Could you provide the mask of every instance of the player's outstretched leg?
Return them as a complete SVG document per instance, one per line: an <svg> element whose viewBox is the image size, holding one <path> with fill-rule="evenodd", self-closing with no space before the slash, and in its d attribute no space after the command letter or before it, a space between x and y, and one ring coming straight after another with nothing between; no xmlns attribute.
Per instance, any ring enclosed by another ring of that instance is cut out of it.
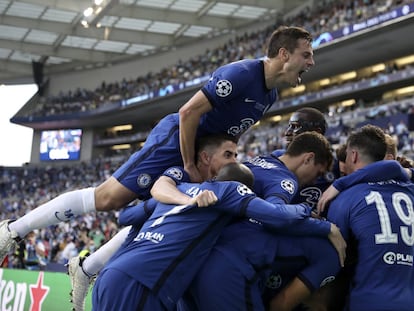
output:
<svg viewBox="0 0 414 311"><path fill-rule="evenodd" d="M23 239L28 233L36 229L40 229L63 222L70 221L73 217L91 212L96 211L95 204L95 188L88 188L84 189L76 190L64 193L30 211L30 212L14 221L6 220L1 223L0 234L0 260L2 261L10 250L15 245L14 240Z"/></svg>

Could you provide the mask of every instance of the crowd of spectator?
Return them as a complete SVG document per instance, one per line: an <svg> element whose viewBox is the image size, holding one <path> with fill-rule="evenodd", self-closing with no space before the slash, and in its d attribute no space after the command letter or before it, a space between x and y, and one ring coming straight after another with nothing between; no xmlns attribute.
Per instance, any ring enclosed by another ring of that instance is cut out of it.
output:
<svg viewBox="0 0 414 311"><path fill-rule="evenodd" d="M278 21L273 25L261 31L236 36L225 44L214 49L208 49L202 54L185 61L180 61L172 66L155 73L151 72L133 79L123 79L119 81L109 83L104 81L94 90L85 89L80 87L76 89L41 98L29 116L49 116L74 113L93 110L102 106L123 100L157 91L171 85L183 83L192 79L208 75L217 67L230 62L246 58L256 58L261 57L266 53L263 49L265 41L273 30L279 25L283 24L303 26L316 36L327 31L333 31L350 24L365 20L378 14L389 10L404 3L412 2L412 0L334 0L330 1L316 1L313 8L308 7L293 17Z"/></svg>
<svg viewBox="0 0 414 311"><path fill-rule="evenodd" d="M64 166L55 165L46 167L29 165L16 168L0 167L0 211L1 219L15 219L22 216L32 209L62 193L70 190L92 186L96 186L109 177L124 159L103 159L99 158L90 162ZM71 257L75 256L83 249L88 249L92 251L110 239L118 230L116 212L106 213L90 214L73 219L70 223L63 223L33 232L24 241L13 255L12 253L3 265L11 267L34 269L44 269L48 263L55 263L66 264Z"/></svg>

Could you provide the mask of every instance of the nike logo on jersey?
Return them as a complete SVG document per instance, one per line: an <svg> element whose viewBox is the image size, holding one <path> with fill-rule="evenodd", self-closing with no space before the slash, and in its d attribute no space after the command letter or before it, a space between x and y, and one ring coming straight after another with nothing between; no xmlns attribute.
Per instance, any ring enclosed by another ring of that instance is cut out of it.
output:
<svg viewBox="0 0 414 311"><path fill-rule="evenodd" d="M244 102L245 101L247 103L255 103L256 101L256 100L248 98L245 98Z"/></svg>

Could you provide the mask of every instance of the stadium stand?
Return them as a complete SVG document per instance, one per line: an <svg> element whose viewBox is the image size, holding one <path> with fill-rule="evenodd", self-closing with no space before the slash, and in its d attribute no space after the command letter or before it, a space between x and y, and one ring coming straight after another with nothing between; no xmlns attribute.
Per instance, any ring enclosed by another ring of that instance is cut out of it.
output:
<svg viewBox="0 0 414 311"><path fill-rule="evenodd" d="M109 83L104 81L93 90L78 88L74 90L62 91L55 95L41 97L34 110L25 116L35 117L54 116L62 114L70 114L74 112L94 110L106 105L110 105L136 97L145 96L150 93L168 95L175 91L177 86L198 78L205 78L215 68L229 62L247 58L258 58L263 56L264 52L260 47L265 46L265 41L277 25L273 25L263 30L237 36L224 45L211 50L209 49L202 55L198 55L186 61L182 61L169 68L165 68L159 72L155 73L150 72L135 79L125 79ZM401 1L394 2L390 1L331 1L325 6L316 4L315 8L301 11L298 15L283 21L287 24L296 25L302 25L316 37L325 32L334 31L353 23L366 20L380 13L401 5Z"/></svg>

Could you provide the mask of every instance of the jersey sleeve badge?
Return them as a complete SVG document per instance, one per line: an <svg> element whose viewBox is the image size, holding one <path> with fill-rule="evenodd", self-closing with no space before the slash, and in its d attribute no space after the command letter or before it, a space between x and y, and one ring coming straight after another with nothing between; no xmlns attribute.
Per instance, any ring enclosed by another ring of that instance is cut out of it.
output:
<svg viewBox="0 0 414 311"><path fill-rule="evenodd" d="M219 80L216 84L216 94L220 97L225 97L231 94L232 90L232 85L230 81L226 80Z"/></svg>

